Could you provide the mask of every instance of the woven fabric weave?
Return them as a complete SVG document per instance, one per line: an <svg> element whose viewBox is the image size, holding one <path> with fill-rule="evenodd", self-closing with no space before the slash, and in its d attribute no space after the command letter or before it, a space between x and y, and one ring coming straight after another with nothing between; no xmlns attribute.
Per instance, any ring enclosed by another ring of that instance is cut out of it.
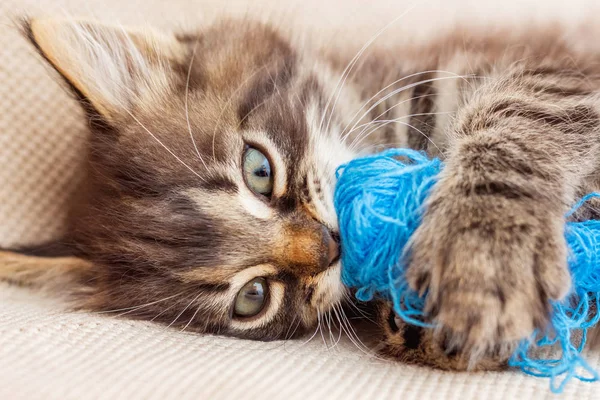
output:
<svg viewBox="0 0 600 400"><path fill-rule="evenodd" d="M558 398L550 393L547 380L534 378L515 372L466 374L445 372L379 360L360 351L344 339L335 348L327 350L319 334L307 344L302 341L264 343L183 333L149 323L132 321L106 316L62 311L59 304L49 300L40 301L40 296L24 290L0 285L0 398L18 400L143 399L147 400L190 399L236 399L250 397L269 399L320 399L337 400L360 399L382 399L421 400L425 399L488 400L519 398ZM561 399L597 399L598 385L574 382L566 387ZM600 358L597 352L587 358L593 366L600 366Z"/></svg>

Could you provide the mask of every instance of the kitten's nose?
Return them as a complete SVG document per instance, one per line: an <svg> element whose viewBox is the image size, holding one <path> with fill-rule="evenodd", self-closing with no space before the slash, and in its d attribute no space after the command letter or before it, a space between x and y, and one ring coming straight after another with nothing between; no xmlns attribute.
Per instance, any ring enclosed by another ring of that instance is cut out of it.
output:
<svg viewBox="0 0 600 400"><path fill-rule="evenodd" d="M329 265L338 259L340 254L339 247L339 235L335 233L330 232L327 228L324 237L327 242L328 254L328 265Z"/></svg>
<svg viewBox="0 0 600 400"><path fill-rule="evenodd" d="M290 267L294 273L314 276L319 273L324 271L340 257L339 235L335 232L331 232L328 227L311 218L311 219L304 218L293 221L286 227L281 236L276 236L272 249L275 262Z"/></svg>

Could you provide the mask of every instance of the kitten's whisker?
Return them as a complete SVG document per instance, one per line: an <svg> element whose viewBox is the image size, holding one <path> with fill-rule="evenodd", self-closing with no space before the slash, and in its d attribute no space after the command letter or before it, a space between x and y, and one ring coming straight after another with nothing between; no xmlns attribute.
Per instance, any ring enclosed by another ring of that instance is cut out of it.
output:
<svg viewBox="0 0 600 400"><path fill-rule="evenodd" d="M329 350L329 348L325 339L325 337L323 331L321 322L322 318L322 316L319 310L317 308L318 323L319 331L322 338L324 344L327 350Z"/></svg>
<svg viewBox="0 0 600 400"><path fill-rule="evenodd" d="M354 337L366 352L366 354L379 360L383 360L383 359L379 357L363 342L362 341L356 331L352 326L351 322L346 315L344 310L341 308L339 309L342 315L342 320L345 320L347 326L350 330L354 336Z"/></svg>
<svg viewBox="0 0 600 400"><path fill-rule="evenodd" d="M189 116L189 106L188 102L189 94L189 88L192 68L196 53L199 42L199 36L195 42L190 62L188 68L186 81L184 101L185 103L185 113L186 121L192 143L197 154L204 167L208 170L208 168L201 155L199 151L192 132Z"/></svg>
<svg viewBox="0 0 600 400"><path fill-rule="evenodd" d="M339 317L339 320L348 336L356 346L362 349L369 349L359 338L352 326L350 322L347 318L342 308L338 306L336 308L336 312Z"/></svg>
<svg viewBox="0 0 600 400"><path fill-rule="evenodd" d="M293 324L295 320L296 322L297 320L296 325L291 334L286 334L284 337L283 345L282 345L284 349L286 349L286 345L288 342L294 335L299 327L301 323L301 320L295 316L291 324L290 325L290 329ZM288 331L289 333L289 329L288 327Z"/></svg>
<svg viewBox="0 0 600 400"><path fill-rule="evenodd" d="M239 129L240 127L249 116L255 111L264 105L267 101L267 99L266 99L262 101L254 107L241 119L236 127L236 129Z"/></svg>
<svg viewBox="0 0 600 400"><path fill-rule="evenodd" d="M198 293L198 294L175 318L169 325L167 325L165 329L167 329L171 327L195 301L201 296L202 292L200 293Z"/></svg>
<svg viewBox="0 0 600 400"><path fill-rule="evenodd" d="M416 5L416 1L415 4L410 6L410 7L387 24L372 36L362 47L350 61L344 70L334 89L334 91L326 103L319 127L319 131L322 130L325 117L326 117L331 100L336 96L330 112L326 130L328 130L330 125L334 110L346 81L352 70L362 55L371 45L380 36L395 23L411 11Z"/></svg>
<svg viewBox="0 0 600 400"><path fill-rule="evenodd" d="M250 74L247 78L243 80L229 97L227 101L223 106L214 124L212 139L212 151L213 161L216 161L216 154L215 150L217 129L222 118L227 108L231 103L234 98L237 94L245 85L247 83L256 76L256 74L260 72L268 66L265 63L262 67L258 68ZM248 116L244 116L242 120L238 125L238 129L242 122Z"/></svg>
<svg viewBox="0 0 600 400"><path fill-rule="evenodd" d="M332 349L334 348L333 343L334 343L332 330L331 327L331 314L330 312L326 312L325 315L325 321L327 324L328 331L329 335L329 340L332 345L331 347Z"/></svg>
<svg viewBox="0 0 600 400"><path fill-rule="evenodd" d="M359 314L360 314L360 318L365 319L371 322L376 322L372 320L370 315L366 313L362 310L355 304L353 300L347 292L346 291L343 295L344 299L344 303L349 305L349 306L353 308L353 310Z"/></svg>
<svg viewBox="0 0 600 400"><path fill-rule="evenodd" d="M182 295L185 291L180 292L180 293L147 303L141 305L123 308L101 311L96 312L96 314L102 314L118 312L123 311L129 311L126 313L115 315L118 317L122 315L124 315L130 312L136 311L139 309L153 305L162 302L166 301L178 296Z"/></svg>
<svg viewBox="0 0 600 400"><path fill-rule="evenodd" d="M360 140L355 139L355 141L351 144L350 149L355 150L359 145L363 141L369 136L379 129L383 128L391 123L403 125L413 129L424 137L442 154L442 149L426 134L417 128L410 124L402 121L395 120L391 120L385 121L384 119L380 125L365 134Z"/></svg>
<svg viewBox="0 0 600 400"><path fill-rule="evenodd" d="M338 308L340 314L336 314L343 328L345 325L344 331L351 342L364 354L375 359L384 361L386 360L380 357L361 341L356 332L352 327L350 322L346 316L342 308Z"/></svg>
<svg viewBox="0 0 600 400"><path fill-rule="evenodd" d="M155 320L168 311L176 306L178 304L172 304L172 305L168 307L155 316L150 320L151 322Z"/></svg>
<svg viewBox="0 0 600 400"><path fill-rule="evenodd" d="M358 129L362 127L368 126L368 125L376 122L383 116L395 108L401 105L414 100L418 100L423 98L432 97L438 95L434 93L426 94L410 98L399 102L393 105L385 110L377 116L373 118L369 121L356 127L356 128L348 132L341 140L345 142L348 136Z"/></svg>
<svg viewBox="0 0 600 400"><path fill-rule="evenodd" d="M379 144L374 144L365 147L360 150L361 154L371 154L371 149L374 149L378 147L380 148L372 151L375 152L379 152L383 150L388 148L388 146L391 146L400 147L406 144L403 142L386 142L385 144L377 143Z"/></svg>
<svg viewBox="0 0 600 400"><path fill-rule="evenodd" d="M423 132L417 128L406 122L402 121L396 121L390 120L392 121L380 121L376 127L369 131L364 135L360 138L355 139L349 147L352 151L357 151L361 143L371 135L380 129L385 127L390 124L397 124L409 127L415 129L418 133L422 135L439 150L439 148L431 138Z"/></svg>
<svg viewBox="0 0 600 400"><path fill-rule="evenodd" d="M457 75L457 76L433 78L419 81L414 83L409 84L402 87L394 90L389 93L372 105L360 118L351 129L345 136L347 137L354 129L359 122L374 109L380 104L390 98L404 91L425 83L429 83L443 80L454 79L463 79L466 77L472 77L467 75Z"/></svg>
<svg viewBox="0 0 600 400"><path fill-rule="evenodd" d="M148 134L166 150L178 161L195 175L202 181L206 181L193 169L182 160L172 151L161 141L145 126L128 110L124 108L125 110Z"/></svg>
<svg viewBox="0 0 600 400"><path fill-rule="evenodd" d="M339 334L336 342L336 346L341 340L342 334L344 333L344 329L343 328L339 317L338 314L337 308L340 307L339 303L334 305L333 310L335 314L335 316L339 324L338 327Z"/></svg>
<svg viewBox="0 0 600 400"><path fill-rule="evenodd" d="M350 121L342 131L343 135L348 127L365 107L378 96L384 92L391 87L405 80L413 77L430 73L447 73L453 76L457 76L459 75L448 71L440 70L429 70L415 73L403 77L391 83L379 91L374 95L364 102L362 106L358 109ZM363 116L356 122L358 123L367 114L363 114ZM388 109L386 112L390 110Z"/></svg>
<svg viewBox="0 0 600 400"><path fill-rule="evenodd" d="M336 345L338 345L341 340L343 334L343 330L340 323L340 325L338 325L338 337L336 341ZM339 324L339 319L338 322Z"/></svg>
<svg viewBox="0 0 600 400"><path fill-rule="evenodd" d="M372 355L366 346L363 345L362 342L356 340L351 331L346 327L342 317L341 316L340 310L336 308L334 311L337 318L340 324L340 327L347 337L355 347L365 354Z"/></svg>
<svg viewBox="0 0 600 400"><path fill-rule="evenodd" d="M317 334L319 329L319 325L317 325L314 332L311 337L300 345L301 346L303 346L309 343Z"/></svg>
<svg viewBox="0 0 600 400"><path fill-rule="evenodd" d="M287 330L285 335L284 336L284 340L288 341L287 340L292 337L292 336L295 332L295 330L293 331L291 335L290 334L292 327L298 318L297 319L297 315L294 315L294 317ZM296 328L297 330L297 327Z"/></svg>
<svg viewBox="0 0 600 400"><path fill-rule="evenodd" d="M202 305L198 305L198 306L196 309L196 310L190 319L187 323L181 330L181 332L185 331L185 330L193 321L200 310L201 306Z"/></svg>
<svg viewBox="0 0 600 400"><path fill-rule="evenodd" d="M329 329L329 340L334 344L330 347L332 348L335 348L336 343L335 342L333 332L331 329L331 324L332 320L331 311L327 312L327 326Z"/></svg>
<svg viewBox="0 0 600 400"><path fill-rule="evenodd" d="M341 327L338 326L338 338L335 340L331 328L332 323L335 324L335 320L333 319L336 306L340 303L336 303L332 305L331 309L328 314L329 315L330 333L330 339L333 343L332 348L335 348L339 343L341 339L342 333Z"/></svg>
<svg viewBox="0 0 600 400"><path fill-rule="evenodd" d="M275 80L270 70L268 69L267 68L267 72L274 87L277 93L277 94L282 101L285 101L283 95L282 97L281 91L280 91L276 81Z"/></svg>
<svg viewBox="0 0 600 400"><path fill-rule="evenodd" d="M368 348L360 339L357 333L352 325L350 321L347 317L342 307L337 308L341 316L342 321L344 322L346 326L359 343L365 348Z"/></svg>
<svg viewBox="0 0 600 400"><path fill-rule="evenodd" d="M292 327L297 318L297 315L294 315L294 319L293 317L292 321L288 327L288 328L285 334L284 335L284 340L288 340L290 337L290 332L292 329Z"/></svg>
<svg viewBox="0 0 600 400"><path fill-rule="evenodd" d="M418 116L428 116L443 115L454 114L456 111L438 111L440 112L417 113L405 115L392 119L379 119L371 121L362 125L362 129L356 136L351 143L350 148L352 148L352 144L361 138L366 131L373 126L376 126L382 124L392 123ZM428 124L427 126L432 128L434 127ZM357 131L360 127L360 126L356 128Z"/></svg>
<svg viewBox="0 0 600 400"><path fill-rule="evenodd" d="M368 122L357 127L356 130L363 128L357 135L354 139L352 143L357 140L371 127L378 124L383 123L389 122L390 123L403 120L405 119L409 119L413 117L424 116L436 115L453 114L455 111L450 111L446 112L438 112L418 113L410 114L402 116L397 118L391 119L376 119L372 121ZM351 143L350 147L353 145Z"/></svg>

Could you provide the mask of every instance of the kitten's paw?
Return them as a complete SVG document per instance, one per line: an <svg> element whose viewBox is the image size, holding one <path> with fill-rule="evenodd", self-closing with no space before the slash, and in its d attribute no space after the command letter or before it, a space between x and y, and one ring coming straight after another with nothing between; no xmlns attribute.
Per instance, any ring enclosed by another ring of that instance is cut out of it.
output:
<svg viewBox="0 0 600 400"><path fill-rule="evenodd" d="M545 328L549 317L551 299L559 299L566 295L570 285L570 278L567 267L567 252L563 232L564 220L560 209L553 209L529 198L507 198L500 196L480 196L437 190L419 228L415 233L410 249L410 261L407 278L412 288L420 292L428 291L426 313L437 325L438 341L448 351L459 351L474 360L493 352L510 351L518 341L531 335L535 328Z"/></svg>

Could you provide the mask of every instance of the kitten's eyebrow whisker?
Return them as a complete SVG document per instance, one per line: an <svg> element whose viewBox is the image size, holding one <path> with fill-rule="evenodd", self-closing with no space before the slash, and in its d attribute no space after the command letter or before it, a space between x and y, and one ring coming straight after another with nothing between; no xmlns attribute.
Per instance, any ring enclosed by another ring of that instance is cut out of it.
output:
<svg viewBox="0 0 600 400"><path fill-rule="evenodd" d="M425 83L429 83L443 80L454 79L464 79L468 77L473 77L470 75L455 75L457 76L444 77L440 77L428 79L423 80L409 84L394 90L389 93L383 97L375 103L366 111L362 115L346 135L347 136L352 132L353 132L357 124L370 112L380 104L390 98L404 91Z"/></svg>
<svg viewBox="0 0 600 400"><path fill-rule="evenodd" d="M456 77L459 75L449 71L441 70L427 70L408 75L394 81L386 86L368 99L363 104L356 112L347 125L342 131L342 134L348 129L349 125L354 121L361 111L372 101L386 90L403 81L417 76L432 73L446 73ZM358 123L367 115L368 111L361 116L356 123ZM469 81L465 79L467 82ZM352 127L356 126L356 124ZM343 137L345 138L347 135Z"/></svg>
<svg viewBox="0 0 600 400"><path fill-rule="evenodd" d="M427 141L431 143L438 151L443 154L442 150L437 145L430 137L419 129L410 124L406 122L394 120L389 120L382 123L378 126L370 131L359 140L352 143L350 147L352 149L356 149L360 144L364 140L376 131L386 126L391 123L403 125L413 129L427 139Z"/></svg>
<svg viewBox="0 0 600 400"><path fill-rule="evenodd" d="M241 119L236 127L237 130L251 114L266 103L267 99L265 99L262 101L254 107Z"/></svg>
<svg viewBox="0 0 600 400"><path fill-rule="evenodd" d="M325 106L324 112L319 125L319 131L322 130L324 121L328 111L329 106L335 95L336 97L332 106L328 121L326 130L328 130L330 125L332 116L336 105L346 81L352 70L362 55L371 45L380 36L395 23L411 11L416 6L416 2L406 10L383 27L370 38L350 61L344 70Z"/></svg>
<svg viewBox="0 0 600 400"><path fill-rule="evenodd" d="M276 91L278 95L282 100L283 101L285 100L282 95L276 82L270 70L268 69L267 68L267 72Z"/></svg>
<svg viewBox="0 0 600 400"><path fill-rule="evenodd" d="M201 176L193 169L182 160L172 151L157 137L136 118L129 110L125 108L125 110L148 134L166 150L176 159L184 166L200 179L201 181L205 181L203 177Z"/></svg>
<svg viewBox="0 0 600 400"><path fill-rule="evenodd" d="M214 124L212 139L212 151L213 161L217 161L216 160L215 144L218 125L221 120L223 116L225 111L230 104L233 100L236 94L253 78L260 72L267 67L266 63L259 68L255 69L250 76L243 80L229 97L227 101L223 106ZM240 127L242 122L238 123L238 128ZM248 116L244 116L243 121Z"/></svg>
<svg viewBox="0 0 600 400"><path fill-rule="evenodd" d="M426 137L429 137L425 135L425 134L408 123L400 123L404 119L409 119L416 116L445 115L454 114L454 111L448 111L444 112L439 112L419 113L411 114L388 120L375 120L368 123L365 123L363 128L360 133L356 136L352 142L349 147L351 149L355 148L354 145L357 141L360 142L366 138L376 130L385 126L391 123L399 123L414 129ZM381 125L376 128L370 131L366 131L374 125ZM437 146L436 147L440 152L441 150ZM435 147L435 143L431 142L433 143Z"/></svg>
<svg viewBox="0 0 600 400"><path fill-rule="evenodd" d="M185 102L185 113L186 121L192 143L197 154L200 160L204 166L206 170L209 170L199 151L194 138L191 127L189 116L189 106L188 102L189 94L189 88L192 68L196 53L200 38L199 36L195 42L190 62L188 68L186 82L184 102Z"/></svg>
<svg viewBox="0 0 600 400"><path fill-rule="evenodd" d="M434 97L438 95L435 93L426 94L409 98L401 101L391 106L385 110L377 116L373 118L369 121L357 126L348 132L342 137L341 141L344 142L349 138L347 137L360 128L368 127L368 126L380 121L379 117L380 118L395 108L404 104L411 101L429 97ZM364 129L360 132L364 132Z"/></svg>

